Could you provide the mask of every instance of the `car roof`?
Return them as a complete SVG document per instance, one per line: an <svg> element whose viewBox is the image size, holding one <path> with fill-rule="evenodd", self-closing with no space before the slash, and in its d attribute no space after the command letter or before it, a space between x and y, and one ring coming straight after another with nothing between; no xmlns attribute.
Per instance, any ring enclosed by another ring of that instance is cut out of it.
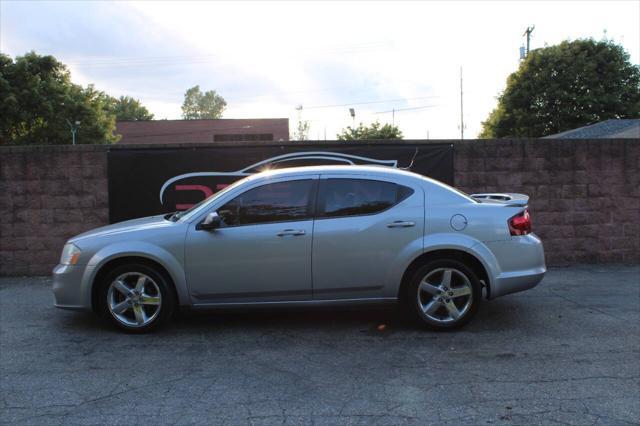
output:
<svg viewBox="0 0 640 426"><path fill-rule="evenodd" d="M329 174L352 175L360 175L364 174L391 177L395 176L399 178L426 179L430 179L416 173L400 169L387 166L375 165L319 165L317 166L306 166L267 170L261 172L255 175L257 177L282 177L307 174Z"/></svg>
<svg viewBox="0 0 640 426"><path fill-rule="evenodd" d="M251 175L248 179L252 180L254 179L261 180L281 177L311 175L314 174L325 174L349 176L366 176L373 178L376 176L395 179L406 184L410 182L425 187L431 188L431 196L433 197L439 194L457 198L476 203L472 198L451 186L437 180L409 171L388 166L374 165L321 165L317 166L306 166L269 170Z"/></svg>

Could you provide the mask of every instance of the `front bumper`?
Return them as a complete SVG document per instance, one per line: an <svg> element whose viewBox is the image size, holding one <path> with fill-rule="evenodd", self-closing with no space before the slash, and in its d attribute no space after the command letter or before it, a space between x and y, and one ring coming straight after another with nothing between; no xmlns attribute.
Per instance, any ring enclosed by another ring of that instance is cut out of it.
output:
<svg viewBox="0 0 640 426"><path fill-rule="evenodd" d="M490 299L526 290L536 286L543 278L546 272L546 266L542 242L534 233L524 236L517 236L505 241L486 243L487 247L491 250L497 261L499 272L492 280L490 290Z"/></svg>
<svg viewBox="0 0 640 426"><path fill-rule="evenodd" d="M52 274L53 282L54 306L62 309L77 310L91 310L90 295L86 294L85 289L82 284L86 266L74 265L57 265L53 270Z"/></svg>

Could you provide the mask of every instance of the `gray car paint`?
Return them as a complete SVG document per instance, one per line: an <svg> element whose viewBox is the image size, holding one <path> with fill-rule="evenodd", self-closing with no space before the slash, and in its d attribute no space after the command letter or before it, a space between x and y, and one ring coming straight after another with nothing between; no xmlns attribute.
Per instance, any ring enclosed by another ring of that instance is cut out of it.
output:
<svg viewBox="0 0 640 426"><path fill-rule="evenodd" d="M286 303L359 303L395 301L402 276L411 263L423 253L442 249L463 251L477 258L485 268L492 298L533 287L542 279L546 270L542 243L536 235L510 236L506 221L524 208L496 203L481 203L440 182L409 172L381 166L317 166L275 170L254 175L213 196L194 211L173 223L160 216L132 220L96 229L68 240L82 250L77 266L58 265L53 271L55 304L62 308L88 310L92 308L91 295L96 276L108 262L122 257L137 256L155 261L164 267L174 282L180 305L194 307ZM378 214L353 217L258 225L203 231L194 229L206 216L243 192L268 182L305 178L322 179L329 177L354 177L395 182L413 188L415 193L397 205ZM304 235L284 238L276 237L279 231L292 228L304 230ZM404 228L389 228L385 225L396 221L414 222L415 226ZM463 216L464 229L456 230L451 226L453 217Z"/></svg>

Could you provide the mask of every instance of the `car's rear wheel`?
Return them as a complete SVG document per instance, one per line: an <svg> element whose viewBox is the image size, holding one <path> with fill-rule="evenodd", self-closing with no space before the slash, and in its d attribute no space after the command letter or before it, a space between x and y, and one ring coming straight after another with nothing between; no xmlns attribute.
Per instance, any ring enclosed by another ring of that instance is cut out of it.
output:
<svg viewBox="0 0 640 426"><path fill-rule="evenodd" d="M175 303L174 294L163 274L151 267L144 264L131 263L117 266L106 274L100 288L99 303L102 315L117 327L125 331L135 333L145 333L153 330L168 320L173 314Z"/></svg>
<svg viewBox="0 0 640 426"><path fill-rule="evenodd" d="M410 310L419 321L428 328L442 330L452 329L460 327L467 323L475 314L481 301L482 289L481 283L470 268L460 261L451 259L442 259L429 262L418 269L413 276L408 289L407 300Z"/></svg>

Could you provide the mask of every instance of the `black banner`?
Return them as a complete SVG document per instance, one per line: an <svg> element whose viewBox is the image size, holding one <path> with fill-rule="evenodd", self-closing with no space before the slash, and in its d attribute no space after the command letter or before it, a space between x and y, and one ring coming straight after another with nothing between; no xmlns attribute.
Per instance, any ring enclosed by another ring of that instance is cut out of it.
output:
<svg viewBox="0 0 640 426"><path fill-rule="evenodd" d="M108 169L110 221L115 222L185 209L241 178L266 169L325 164L376 164L408 169L412 171L453 185L453 144L402 143L383 144L321 144L307 143L279 145L258 145L163 148L125 148L113 147L108 154Z"/></svg>

